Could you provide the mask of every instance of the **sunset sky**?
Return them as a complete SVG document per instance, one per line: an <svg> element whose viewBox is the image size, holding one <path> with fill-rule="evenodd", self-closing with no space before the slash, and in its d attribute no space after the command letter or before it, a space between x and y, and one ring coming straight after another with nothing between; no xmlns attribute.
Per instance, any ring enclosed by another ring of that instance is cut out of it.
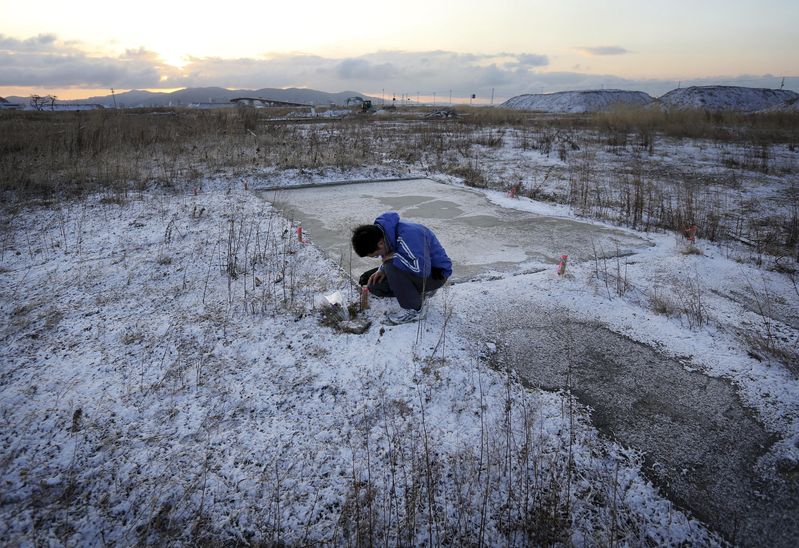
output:
<svg viewBox="0 0 799 548"><path fill-rule="evenodd" d="M52 94L67 100L131 89L172 90L184 87L217 86L235 89L256 89L266 87L306 87L333 92L351 90L376 96L397 94L466 97L475 92L483 101L494 91L497 98L570 89L621 88L645 91L656 96L678 86L716 84L779 88L799 90L799 0L672 0L668 2L561 0L494 0L359 2L243 0L209 5L205 3L143 0L133 3L41 1L34 3L0 1L0 96Z"/></svg>

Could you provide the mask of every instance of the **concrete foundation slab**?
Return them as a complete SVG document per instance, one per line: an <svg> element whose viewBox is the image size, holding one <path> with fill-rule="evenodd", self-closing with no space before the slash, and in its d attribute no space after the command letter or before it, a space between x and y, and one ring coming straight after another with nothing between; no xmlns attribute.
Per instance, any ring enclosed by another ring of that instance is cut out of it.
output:
<svg viewBox="0 0 799 548"><path fill-rule="evenodd" d="M314 243L355 276L376 264L374 259L361 259L351 251L350 241L351 229L360 224L370 224L382 211L397 210L403 219L427 225L435 232L453 262L453 281L463 281L510 272L532 272L556 264L563 253L569 255L571 261L594 259L594 249L603 256L627 255L650 244L646 241L627 232L561 218L549 217L502 207L492 203L481 193L470 189L447 185L427 179L319 186L261 192L262 196L284 212L284 216L300 222Z"/></svg>

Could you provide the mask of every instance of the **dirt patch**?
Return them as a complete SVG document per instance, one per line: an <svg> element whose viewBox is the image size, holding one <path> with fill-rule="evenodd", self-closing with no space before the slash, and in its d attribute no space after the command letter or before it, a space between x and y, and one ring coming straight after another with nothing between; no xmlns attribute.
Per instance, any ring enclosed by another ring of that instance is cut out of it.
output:
<svg viewBox="0 0 799 548"><path fill-rule="evenodd" d="M592 422L601 432L622 444L644 452L647 476L677 505L688 510L732 542L750 545L790 546L799 538L799 525L791 511L799 502L799 482L780 473L772 466L761 466L759 459L776 440L741 402L733 387L727 382L692 370L678 360L664 356L655 349L631 340L599 325L575 322L552 323L560 314L502 302L485 311L485 316L474 320L482 333L492 333L498 349L491 359L496 367L515 369L526 384L548 390L561 390L570 385L580 401L592 408Z"/></svg>

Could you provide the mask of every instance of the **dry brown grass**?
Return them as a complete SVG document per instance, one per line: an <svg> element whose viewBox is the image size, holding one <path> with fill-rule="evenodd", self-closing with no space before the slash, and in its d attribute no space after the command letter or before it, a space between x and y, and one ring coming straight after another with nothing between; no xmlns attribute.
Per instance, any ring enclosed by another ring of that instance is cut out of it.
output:
<svg viewBox="0 0 799 548"><path fill-rule="evenodd" d="M607 111L596 113L585 118L584 123L589 127L612 134L650 135L656 133L679 139L708 139L727 142L766 144L799 144L799 112L788 111L750 114L735 112L712 112L688 109L667 111L659 108L649 107L618 107Z"/></svg>
<svg viewBox="0 0 799 548"><path fill-rule="evenodd" d="M169 184L196 179L206 172L222 169L242 170L266 166L289 168L356 165L363 162L369 150L369 139L359 131L348 131L344 139L337 130L309 131L308 124L270 123L266 114L250 109L203 111L180 109L159 109L155 110L113 110L53 113L35 112L0 112L0 191L22 198L49 196L55 194L69 195L128 186L133 180L144 185L152 182ZM344 121L340 125L358 126Z"/></svg>
<svg viewBox="0 0 799 548"><path fill-rule="evenodd" d="M735 173L750 171L771 175L791 174L796 166L773 159L771 147L786 142L790 151L799 140L799 113L711 114L695 111L666 112L647 108L621 108L597 114L553 115L492 108L458 106L456 118L428 118L433 108L399 109L387 116L355 115L341 119L286 117L290 110L256 109L214 110L168 109L107 110L86 112L0 112L0 191L6 203L32 199L66 197L101 191L107 200L124 202L131 188L159 185L186 185L214 173L243 177L267 168L307 170L343 169L390 164L399 168L454 175L470 186L505 189L513 182L491 151L509 147L556 156L564 165L546 177L562 181L567 190L559 194L547 191L546 198L573 206L579 213L644 230L681 230L689 223L699 224L702 239L749 238L757 241L763 252L794 255L799 235L796 219L767 219L737 215L739 207L708 191L708 179L689 170L664 174L649 160L665 138L676 144L704 138L712 143L735 144L722 157L718 170L732 176L730 185L737 185ZM614 154L622 162L609 168L598 160L595 153L602 150Z"/></svg>
<svg viewBox="0 0 799 548"><path fill-rule="evenodd" d="M424 118L433 108L385 117L356 116L343 119L276 120L287 112L241 109L231 110L143 109L53 113L20 111L0 113L0 191L25 198L113 189L131 184L168 183L198 179L205 173L222 169L245 170L262 167L294 168L351 167L382 162L386 158L412 164L432 155L439 169L453 163L446 155L453 151L466 158L472 145L502 146L505 128L524 130L528 144L545 152L561 146L563 159L578 147L570 135L581 128L598 131L610 147L654 147L655 134L681 138L704 138L753 144L751 158L728 158L732 162L768 167L768 143L799 143L799 113L741 114L710 114L693 111L665 112L653 109L618 109L592 115L545 115L510 110L458 106L456 119L434 120Z"/></svg>

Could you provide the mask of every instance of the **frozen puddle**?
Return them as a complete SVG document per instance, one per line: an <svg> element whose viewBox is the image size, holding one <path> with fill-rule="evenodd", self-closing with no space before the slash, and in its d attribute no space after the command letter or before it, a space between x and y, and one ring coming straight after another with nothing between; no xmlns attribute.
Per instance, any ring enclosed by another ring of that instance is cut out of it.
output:
<svg viewBox="0 0 799 548"><path fill-rule="evenodd" d="M501 207L492 203L480 192L438 183L428 179L397 181L380 181L265 191L260 194L281 209L286 217L302 223L303 229L313 242L346 270L357 276L362 271L375 266L375 259L362 259L352 253L349 241L352 227L370 223L382 212L390 210L398 211L403 219L428 225L435 232L454 263L453 281L462 281L510 272L529 272L546 268L558 262L562 254L568 254L572 262L592 259L595 252L605 256L626 255L648 246L647 241L623 231L560 218L549 217Z"/></svg>

